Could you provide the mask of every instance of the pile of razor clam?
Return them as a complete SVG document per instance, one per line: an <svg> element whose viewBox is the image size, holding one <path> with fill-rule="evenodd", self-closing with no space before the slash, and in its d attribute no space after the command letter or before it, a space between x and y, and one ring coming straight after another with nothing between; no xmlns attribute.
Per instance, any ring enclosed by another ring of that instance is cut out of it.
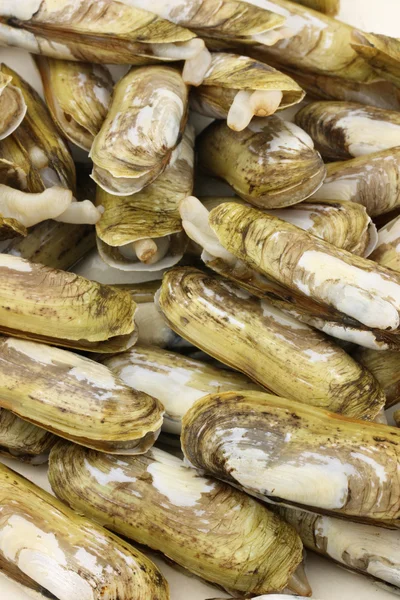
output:
<svg viewBox="0 0 400 600"><path fill-rule="evenodd" d="M0 73L0 453L17 463L49 464L48 477L57 499L0 462L0 572L39 600L169 600L169 584L147 551L161 553L175 566L215 586L211 595L276 600L311 596L305 550L311 550L400 594L400 433L400 411L393 412L400 401L400 39L360 31L335 19L340 0L116 0L0 0L0 61L5 48L21 48L32 54L43 84L43 97L17 72L2 62ZM112 65L122 65L123 76L116 79Z"/></svg>

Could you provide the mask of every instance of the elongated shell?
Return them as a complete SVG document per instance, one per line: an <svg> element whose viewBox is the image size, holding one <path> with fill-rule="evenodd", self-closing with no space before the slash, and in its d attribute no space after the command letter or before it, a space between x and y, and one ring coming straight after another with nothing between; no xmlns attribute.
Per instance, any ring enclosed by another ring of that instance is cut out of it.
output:
<svg viewBox="0 0 400 600"><path fill-rule="evenodd" d="M176 353L170 352L153 347L137 346L130 351L107 359L102 362L123 380L129 387L146 392L161 401L166 411L162 429L168 433L180 434L182 417L195 401L203 396L217 391L242 390L261 390L258 386L246 377L238 373L220 369L197 360L190 359Z"/></svg>
<svg viewBox="0 0 400 600"><path fill-rule="evenodd" d="M399 592L400 558L400 548L398 542L398 532L359 523L354 523L331 517L318 515L297 509L280 508L277 513L295 528L307 548L324 556L351 570L368 576L393 587L393 593Z"/></svg>
<svg viewBox="0 0 400 600"><path fill-rule="evenodd" d="M155 565L144 555L123 540L83 517L79 516L51 495L4 466L0 464L0 561L2 573L24 587L25 591L39 600L49 598L69 600L102 600L106 596L108 600L150 600L169 600L168 585Z"/></svg>
<svg viewBox="0 0 400 600"><path fill-rule="evenodd" d="M0 454L37 465L47 462L49 452L56 440L56 436L41 428L20 418L6 409L0 409Z"/></svg>
<svg viewBox="0 0 400 600"><path fill-rule="evenodd" d="M368 214L372 217L387 213L400 206L400 148L396 147L346 161L327 164L327 174L324 184L313 196L313 200L338 199L357 202L366 207Z"/></svg>
<svg viewBox="0 0 400 600"><path fill-rule="evenodd" d="M314 150L311 138L297 126L273 115L264 119L254 119L247 128L240 132L234 132L223 122L214 122L204 130L199 138L197 148L201 164L213 174L227 181L233 188L237 194L252 204L264 208L277 208L298 203L313 194L321 185L325 177L325 167L319 154ZM282 170L282 160L286 165Z"/></svg>
<svg viewBox="0 0 400 600"><path fill-rule="evenodd" d="M333 307L371 328L393 331L398 329L400 320L400 280L397 274L372 262L335 247L290 224L252 208L232 203L226 203L214 209L210 214L209 221L219 240L226 249L247 264L268 277L317 301Z"/></svg>
<svg viewBox="0 0 400 600"><path fill-rule="evenodd" d="M323 74L331 76L338 76L344 79L360 82L371 82L380 78L370 65L360 56L355 51L351 46L353 27L328 16L286 0L251 0L251 3L276 12L286 18L285 26L289 39L282 40L271 47L259 47L256 51L256 57L268 62L270 56L280 64L294 67L298 70Z"/></svg>
<svg viewBox="0 0 400 600"><path fill-rule="evenodd" d="M35 169L40 180L41 189L32 191L41 191L49 186L60 185L75 191L76 181L75 165L67 145L61 136L58 129L54 123L47 107L37 92L24 80L10 68L3 64L0 67L3 74L12 76L14 85L21 91L27 106L27 112L23 121L13 134L19 145L27 152L32 165Z"/></svg>
<svg viewBox="0 0 400 600"><path fill-rule="evenodd" d="M272 114L277 110L286 108L299 102L303 99L305 94L295 81L288 76L265 64L252 59L248 57L225 53L213 53L210 67L205 75L201 86L196 88L191 98L191 104L194 110L206 116L227 119L229 128L239 131L247 127L253 116L264 117Z"/></svg>
<svg viewBox="0 0 400 600"><path fill-rule="evenodd" d="M360 104L343 102L317 102L306 105L295 116L296 123L312 137L316 147L325 159L344 160L389 149L400 145L400 114L396 111L389 111L372 107L366 107Z"/></svg>
<svg viewBox="0 0 400 600"><path fill-rule="evenodd" d="M12 85L12 77L3 73L0 73L0 140L2 140L11 134L21 123L26 113L27 107L23 96L20 90L16 87Z"/></svg>
<svg viewBox="0 0 400 600"><path fill-rule="evenodd" d="M165 274L159 298L159 305L170 327L197 346L224 363L241 371L274 393L351 416L369 419L373 418L384 404L384 396L376 381L367 370L362 368L340 348L316 331L285 314L265 301L252 298L246 291L191 268L177 268Z"/></svg>
<svg viewBox="0 0 400 600"><path fill-rule="evenodd" d="M100 188L97 189L97 204L102 206L104 210L102 217L96 227L97 235L105 244L116 247L126 245L141 239L161 237L182 231L182 226L178 208L180 201L191 193L193 187L194 139L194 128L187 126L183 139L177 149L177 158L153 183L140 192L129 196L120 197L111 195Z"/></svg>
<svg viewBox="0 0 400 600"><path fill-rule="evenodd" d="M105 366L71 352L33 342L3 337L0 341L0 360L1 380L0 406L35 424L66 438L102 451L132 454L144 452L153 444L161 427L163 411L161 405L156 399L128 387Z"/></svg>
<svg viewBox="0 0 400 600"><path fill-rule="evenodd" d="M181 442L185 456L193 467L202 469L218 478L238 485L263 500L309 508L316 512L329 513L373 523L397 525L400 514L399 449L400 432L396 428L376 423L365 423L282 398L256 392L228 392L207 396L197 401L183 418Z"/></svg>
<svg viewBox="0 0 400 600"><path fill-rule="evenodd" d="M81 0L78 4L73 0L65 0L60 6L49 0L29 0L21 5L17 3L0 7L0 41L5 45L20 47L33 53L60 59L108 64L144 64L156 60L183 60L197 56L204 48L204 43L188 30L161 19L150 12L129 7L114 0Z"/></svg>
<svg viewBox="0 0 400 600"><path fill-rule="evenodd" d="M73 274L39 265L12 255L0 254L0 279L1 283L0 302L0 331L22 337L69 347L97 351L117 351L115 347L133 344L135 304L128 292L101 285Z"/></svg>
<svg viewBox="0 0 400 600"><path fill-rule="evenodd" d="M340 8L340 0L294 0L295 2L303 5L314 10L317 10L323 13L331 16L335 16L339 12Z"/></svg>
<svg viewBox="0 0 400 600"><path fill-rule="evenodd" d="M37 62L42 79L46 101L53 118L65 136L72 142L85 150L90 151L94 139L100 130L109 108L113 86L113 82L110 74L105 66L41 57L37 57Z"/></svg>
<svg viewBox="0 0 400 600"><path fill-rule="evenodd" d="M389 408L400 402L400 353L393 351L380 351L364 348L359 348L354 355L355 359L367 368L379 382L385 394L386 400L386 407Z"/></svg>
<svg viewBox="0 0 400 600"><path fill-rule="evenodd" d="M93 144L90 155L94 163L92 176L101 187L110 193L125 196L139 191L154 180L164 170L171 158L171 153L177 145L185 127L187 112L188 90L179 72L173 68L161 66L150 66L131 70L116 86L111 106L106 119Z"/></svg>
<svg viewBox="0 0 400 600"><path fill-rule="evenodd" d="M353 202L341 201L330 201L326 200L319 202L302 202L292 207L267 211L266 213L292 224L338 247L358 255L367 256L373 251L377 242L377 231L366 211L365 207ZM217 198L201 198L206 208L210 210L223 203L232 202L232 198ZM188 213L189 220L191 215ZM195 210L192 215L195 216Z"/></svg>
<svg viewBox="0 0 400 600"><path fill-rule="evenodd" d="M352 37L352 48L370 64L374 69L378 73L384 78L392 82L398 87L400 87L400 39L395 38L379 34L368 33L354 30Z"/></svg>
<svg viewBox="0 0 400 600"><path fill-rule="evenodd" d="M382 227L378 232L378 241L375 249L370 258L379 264L395 271L400 272L400 255L399 251L400 237L400 215Z"/></svg>
<svg viewBox="0 0 400 600"><path fill-rule="evenodd" d="M202 578L225 587L249 593L263 593L283 589L302 558L302 545L295 531L261 505L241 492L223 484L200 476L184 466L181 460L155 448L139 458L120 458L89 451L70 444L59 443L51 454L49 477L54 492L74 509L91 516L104 525L140 543L162 552L174 561ZM253 551L249 556L248 547L249 542Z"/></svg>

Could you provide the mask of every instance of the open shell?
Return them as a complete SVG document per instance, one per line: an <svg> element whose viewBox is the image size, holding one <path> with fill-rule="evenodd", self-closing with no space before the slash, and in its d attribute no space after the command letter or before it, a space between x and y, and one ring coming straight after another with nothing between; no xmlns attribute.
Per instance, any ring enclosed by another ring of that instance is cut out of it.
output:
<svg viewBox="0 0 400 600"><path fill-rule="evenodd" d="M246 377L233 371L220 369L197 360L187 358L179 354L153 347L140 346L136 345L132 350L101 361L128 385L134 389L143 391L160 400L164 407L165 411L162 429L169 433L180 434L182 417L195 401L203 396L217 391L242 390L261 390L258 386Z"/></svg>
<svg viewBox="0 0 400 600"><path fill-rule="evenodd" d="M272 114L277 110L286 108L300 102L304 97L305 93L292 78L263 63L257 61L248 57L225 53L212 53L211 58L211 65L206 73L201 86L197 87L193 92L191 98L191 105L194 110L206 116L222 119L227 119L228 125L231 129L239 131L247 127L253 116L264 117Z"/></svg>
<svg viewBox="0 0 400 600"><path fill-rule="evenodd" d="M36 59L42 79L46 101L53 118L65 136L73 143L85 150L90 151L94 138L99 132L108 112L113 88L113 82L110 74L106 67L99 65L48 58L41 56Z"/></svg>
<svg viewBox="0 0 400 600"><path fill-rule="evenodd" d="M26 113L27 107L23 96L20 89L12 85L12 77L0 72L0 140L2 140L11 134L21 123Z"/></svg>
<svg viewBox="0 0 400 600"><path fill-rule="evenodd" d="M332 16L336 16L340 9L340 0L294 0L295 2L303 5L314 10L317 10L323 13Z"/></svg>
<svg viewBox="0 0 400 600"><path fill-rule="evenodd" d="M191 268L176 268L165 274L158 301L169 326L183 337L212 356L245 374L274 393L350 416L372 420L384 404L385 398L376 381L367 370L362 368L346 353L323 335L280 311L265 301L253 298L244 290Z"/></svg>
<svg viewBox="0 0 400 600"><path fill-rule="evenodd" d="M176 151L177 157L156 180L142 191L132 195L123 197L112 195L98 187L97 204L103 207L104 211L96 229L99 240L99 250L106 263L125 270L146 270L150 268L158 270L176 263L182 257L185 244L183 236L178 234L183 230L178 208L179 202L192 192L193 185L194 141L194 129L187 125L183 139Z"/></svg>
<svg viewBox="0 0 400 600"><path fill-rule="evenodd" d="M5 409L0 409L0 454L4 456L37 465L47 462L49 452L56 440L56 436L41 428L20 418L16 415Z"/></svg>
<svg viewBox="0 0 400 600"><path fill-rule="evenodd" d="M141 65L157 61L170 61L192 59L198 56L204 49L204 42L196 37L191 31L160 18L151 12L134 8L113 0L82 0L78 3L73 0L65 0L60 6L49 0L33 0L22 4L16 3L0 7L0 44L23 48L32 53L60 59L107 64L118 64Z"/></svg>
<svg viewBox="0 0 400 600"><path fill-rule="evenodd" d="M365 259L335 247L290 224L252 208L234 203L224 203L210 212L209 222L222 245L236 257L261 273L283 285L340 311L370 328L392 331L398 330L400 321L400 278L396 273Z"/></svg>
<svg viewBox="0 0 400 600"><path fill-rule="evenodd" d="M211 395L198 400L183 418L181 442L185 456L191 465L225 481L238 485L258 498L288 506L293 506L376 524L398 526L400 514L399 448L400 434L399 429L376 423L366 423L330 413L321 409L267 394L245 391Z"/></svg>
<svg viewBox="0 0 400 600"><path fill-rule="evenodd" d="M178 70L163 66L149 66L130 70L128 74L119 81L115 88L111 106L106 119L94 141L90 154L94 164L92 176L101 188L112 194L125 196L139 191L159 176L170 161L172 152L179 142L186 123L187 113L188 90Z"/></svg>
<svg viewBox="0 0 400 600"><path fill-rule="evenodd" d="M46 188L58 185L74 191L76 186L76 176L74 162L65 140L61 137L58 129L54 123L47 107L37 92L24 80L10 68L3 64L0 68L2 73L13 77L13 83L21 92L27 106L27 113L21 125L14 131L13 135L19 144L29 156L29 160L36 171L40 181L41 188L29 191L41 191Z"/></svg>
<svg viewBox="0 0 400 600"><path fill-rule="evenodd" d="M0 367L1 373L0 406L45 429L75 442L106 452L133 454L145 452L154 442L161 427L163 410L157 399L128 387L105 366L74 353L42 344L14 338L0 338Z"/></svg>
<svg viewBox="0 0 400 600"><path fill-rule="evenodd" d="M400 113L396 111L390 111L354 103L340 102L315 102L305 106L296 114L295 122L311 136L317 149L325 159L344 160L389 149L400 145Z"/></svg>
<svg viewBox="0 0 400 600"><path fill-rule="evenodd" d="M364 348L360 348L354 353L354 358L368 369L378 381L385 394L386 400L386 407L389 408L400 402L400 353L395 351L380 351Z"/></svg>
<svg viewBox="0 0 400 600"><path fill-rule="evenodd" d="M148 600L152 598L159 600L169 600L168 585L158 568L144 555L129 544L101 527L78 515L52 496L5 466L0 464L0 503L2 508L0 519L0 563L2 573L22 586L26 592L39 600L53 599L72 600L103 600L106 592L108 600Z"/></svg>
<svg viewBox="0 0 400 600"><path fill-rule="evenodd" d="M306 548L334 561L348 569L363 574L389 586L390 591L399 593L400 556L400 550L398 542L398 532L359 523L355 523L331 517L318 515L297 509L280 508L277 513L295 528L299 534Z"/></svg>
<svg viewBox="0 0 400 600"><path fill-rule="evenodd" d="M11 255L0 254L0 278L1 282L0 303L0 332L15 336L83 350L102 352L114 352L125 349L134 343L136 335L134 321L134 314L136 306L128 292L95 283L71 273L46 267Z"/></svg>
<svg viewBox="0 0 400 600"><path fill-rule="evenodd" d="M289 38L278 42L274 46L266 47L258 47L252 54L267 63L270 57L282 65L287 65L302 71L324 74L358 82L370 82L381 78L374 70L351 46L353 27L321 13L316 12L287 0L250 0L251 3L276 12L286 18L285 27Z"/></svg>
<svg viewBox="0 0 400 600"><path fill-rule="evenodd" d="M263 119L259 118L253 120L246 129L240 132L232 131L225 122L214 122L205 129L199 137L197 146L200 162L211 173L228 182L239 196L261 208L278 208L295 204L309 197L321 186L326 174L325 167L319 154L313 148L313 143L309 135L292 123L284 121L275 115ZM286 165L282 170L282 160Z"/></svg>
<svg viewBox="0 0 400 600"><path fill-rule="evenodd" d="M384 78L395 84L398 87L400 87L400 39L395 38L379 34L370 33L354 30L352 37L352 48L370 64L374 69L378 73Z"/></svg>
<svg viewBox="0 0 400 600"><path fill-rule="evenodd" d="M61 443L54 447L50 460L49 480L56 495L76 510L94 518L98 522L140 543L162 552L172 560L200 577L224 587L251 594L278 591L285 587L302 558L301 542L293 529L264 507L238 490L219 482L204 478L184 466L182 461L155 447L141 457L116 457L104 455L69 444ZM248 551L249 542L252 548L251 556Z"/></svg>
<svg viewBox="0 0 400 600"><path fill-rule="evenodd" d="M378 241L375 249L370 258L379 264L395 271L400 272L400 255L399 251L400 237L400 215L378 230Z"/></svg>

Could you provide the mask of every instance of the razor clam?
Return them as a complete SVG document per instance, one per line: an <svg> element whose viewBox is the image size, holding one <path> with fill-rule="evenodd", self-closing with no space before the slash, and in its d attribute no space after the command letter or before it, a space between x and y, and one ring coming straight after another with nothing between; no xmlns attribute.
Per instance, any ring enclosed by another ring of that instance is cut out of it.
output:
<svg viewBox="0 0 400 600"><path fill-rule="evenodd" d="M400 206L400 146L389 149L358 157L351 160L331 163L327 165L327 176L322 186L313 195L313 200L346 200L360 203L365 206L369 215L373 217L387 213Z"/></svg>
<svg viewBox="0 0 400 600"><path fill-rule="evenodd" d="M140 457L114 457L62 442L54 447L50 455L49 481L57 496L77 511L91 516L98 522L127 537L161 552L184 568L213 583L250 594L278 591L285 588L302 559L302 544L294 530L262 505L240 491L219 482L204 478L184 466L183 461L155 447Z"/></svg>
<svg viewBox="0 0 400 600"><path fill-rule="evenodd" d="M37 599L72 600L130 600L134 598L138 600L169 600L168 585L158 568L144 555L129 544L86 518L79 516L51 495L0 463L0 565L2 573L23 587L24 591Z"/></svg>
<svg viewBox="0 0 400 600"><path fill-rule="evenodd" d="M122 271L121 269L115 268L105 263L100 256L96 248L94 249L73 267L73 272L90 280L109 285L118 284L125 284L129 285L158 280L162 278L164 271Z"/></svg>
<svg viewBox="0 0 400 600"><path fill-rule="evenodd" d="M1 252L26 259L34 263L38 263L55 269L68 270L74 265L96 245L94 229L89 225L76 225L51 221L44 221L31 230L25 238L11 241L3 248Z"/></svg>
<svg viewBox="0 0 400 600"><path fill-rule="evenodd" d="M53 118L65 136L73 143L89 152L95 137L99 132L109 109L113 87L113 81L107 68L101 65L74 62L38 56L36 60L42 79L46 101Z"/></svg>
<svg viewBox="0 0 400 600"><path fill-rule="evenodd" d="M368 423L344 417L313 406L308 406L288 399L252 391L243 391L210 395L198 400L183 417L181 442L184 453L191 466L240 487L263 500L285 506L295 506L373 524L400 526L400 433L397 428L375 423Z"/></svg>
<svg viewBox="0 0 400 600"><path fill-rule="evenodd" d="M386 408L389 408L400 402L400 353L395 351L381 351L365 348L359 348L354 354L355 359L372 373L379 383L385 394L386 400Z"/></svg>
<svg viewBox="0 0 400 600"><path fill-rule="evenodd" d="M226 250L209 224L209 214L205 206L196 197L188 197L180 206L183 225L190 238L203 249L201 256L204 263L218 274L222 275L261 299L265 299L277 308L301 321L314 327L342 341L356 343L362 346L374 349L398 349L400 340L397 335L385 330L371 330L360 323L330 306L322 304L309 297L269 279L242 261Z"/></svg>
<svg viewBox="0 0 400 600"><path fill-rule="evenodd" d="M340 8L340 0L292 0L295 2L303 5L314 10L317 10L323 13L331 16L335 16L339 12Z"/></svg>
<svg viewBox="0 0 400 600"><path fill-rule="evenodd" d="M197 360L190 359L178 354L157 348L136 345L132 350L101 361L127 385L137 390L143 391L160 400L165 408L164 420L162 429L169 433L180 434L182 417L197 399L216 391L242 390L261 390L258 386L246 377L236 372L220 369Z"/></svg>
<svg viewBox="0 0 400 600"><path fill-rule="evenodd" d="M354 202L325 200L320 202L302 202L292 207L267 211L266 213L292 224L338 247L358 255L367 256L375 249L378 235L374 224L363 206ZM201 244L201 237L195 236L201 230L205 231L209 228L207 216L198 205L201 202L194 197L188 197L181 203L180 208L184 225L188 228L187 233L193 235L193 239ZM205 208L210 211L224 202L240 202L238 198L224 197L201 198ZM197 220L203 217L204 223Z"/></svg>
<svg viewBox="0 0 400 600"><path fill-rule="evenodd" d="M12 77L0 72L0 140L2 140L10 135L20 125L26 114L27 108L24 98L20 90L16 87L12 85Z"/></svg>
<svg viewBox="0 0 400 600"><path fill-rule="evenodd" d="M326 174L326 170L319 153L314 150L311 138L302 130L292 123L284 121L275 115L269 117L253 119L246 129L240 132L232 131L225 122L214 122L205 129L199 137L197 146L200 162L206 170L228 182L239 196L261 208L278 208L295 204L309 197L321 186ZM285 168L281 169L283 161Z"/></svg>
<svg viewBox="0 0 400 600"><path fill-rule="evenodd" d="M17 338L0 338L0 406L9 410L23 419L65 438L101 451L122 454L135 454L144 452L153 445L162 424L163 409L158 400L142 392L134 390L126 385L105 366L69 351Z"/></svg>
<svg viewBox="0 0 400 600"><path fill-rule="evenodd" d="M76 180L75 165L65 140L61 137L58 129L54 123L47 107L39 95L30 85L11 69L2 63L0 67L2 73L13 77L13 84L21 91L27 106L27 112L23 121L13 134L19 145L27 152L31 164L35 169L39 178L41 188L29 191L41 191L48 187L57 186L62 186L74 191L76 186Z"/></svg>
<svg viewBox="0 0 400 600"><path fill-rule="evenodd" d="M276 511L283 519L294 527L300 536L306 548L334 561L346 568L372 578L379 582L388 585L394 593L400 593L399 585L400 573L400 559L399 532L360 523L355 523L331 517L319 515L292 508L280 508Z"/></svg>
<svg viewBox="0 0 400 600"><path fill-rule="evenodd" d="M285 27L290 38L278 42L272 47L258 47L254 52L251 48L251 53L257 58L267 62L271 58L282 65L291 66L298 70L340 77L344 79L368 83L381 79L374 70L351 46L353 27L323 14L293 3L287 0L250 0L250 3L275 12L286 18Z"/></svg>
<svg viewBox="0 0 400 600"><path fill-rule="evenodd" d="M246 128L254 116L263 117L273 114L276 110L283 109L298 103L304 98L305 93L292 78L263 63L257 61L248 57L225 53L212 53L211 58L211 64L203 80L202 85L195 89L191 97L191 107L202 115L222 119L227 119L228 126L233 130L240 131Z"/></svg>
<svg viewBox="0 0 400 600"><path fill-rule="evenodd" d="M107 117L94 141L90 154L94 164L92 176L98 185L111 194L124 196L138 192L157 178L164 170L171 159L172 152L179 142L186 123L187 115L188 89L177 69L164 66L148 66L140 68L132 68L127 75L120 80L115 88L111 105Z"/></svg>
<svg viewBox="0 0 400 600"><path fill-rule="evenodd" d="M395 271L400 272L400 256L399 252L400 236L400 216L398 216L388 223L378 231L378 241L375 249L370 258L379 264Z"/></svg>
<svg viewBox="0 0 400 600"><path fill-rule="evenodd" d="M60 5L50 0L24 0L23 4L7 0L0 5L0 45L23 48L32 53L59 59L107 64L142 65L157 61L168 61L185 60L188 75L193 75L193 70L202 66L199 60L205 50L205 43L189 30L157 17L154 13L129 6L115 0L64 0Z"/></svg>
<svg viewBox="0 0 400 600"><path fill-rule="evenodd" d="M356 418L373 419L383 406L385 398L377 382L368 371L360 366L343 350L323 335L280 311L266 301L253 298L245 291L229 283L210 276L192 268L176 268L165 273L158 300L159 305L169 326L177 333L218 360L242 372L265 388L277 394L290 397L310 405L324 407L336 412Z"/></svg>
<svg viewBox="0 0 400 600"><path fill-rule="evenodd" d="M352 48L372 66L377 73L400 88L400 39L378 34L370 33L354 30L352 36Z"/></svg>
<svg viewBox="0 0 400 600"><path fill-rule="evenodd" d="M179 202L192 192L193 186L194 140L194 127L187 125L183 139L176 151L177 157L156 180L142 191L132 195L123 197L111 195L99 187L97 191L97 204L102 206L104 210L101 218L96 227L96 231L99 239L99 251L104 261L118 268L126 270L147 270L151 265L158 270L176 263L182 258L184 247L181 233L182 225L178 208ZM182 252L178 251L181 244Z"/></svg>
<svg viewBox="0 0 400 600"><path fill-rule="evenodd" d="M9 411L5 409L0 409L0 454L12 458L16 459L36 465L47 462L49 452L56 440L56 436L41 428L20 418Z"/></svg>
<svg viewBox="0 0 400 600"><path fill-rule="evenodd" d="M128 292L93 282L73 274L43 266L8 254L0 254L0 332L7 334L62 346L96 352L116 352L127 348L134 343L137 334L134 323L134 314L136 306Z"/></svg>
<svg viewBox="0 0 400 600"><path fill-rule="evenodd" d="M344 102L314 102L305 106L297 113L295 118L296 124L306 131L312 138L317 149L324 158L334 160L345 160L389 149L400 145L400 115L398 111L390 111L354 103Z"/></svg>
<svg viewBox="0 0 400 600"><path fill-rule="evenodd" d="M217 235L219 242L236 257L261 273L283 285L336 309L370 328L392 331L397 331L400 323L400 278L396 273L373 262L340 249L290 224L250 207L233 203L225 203L212 210L209 217L210 226Z"/></svg>

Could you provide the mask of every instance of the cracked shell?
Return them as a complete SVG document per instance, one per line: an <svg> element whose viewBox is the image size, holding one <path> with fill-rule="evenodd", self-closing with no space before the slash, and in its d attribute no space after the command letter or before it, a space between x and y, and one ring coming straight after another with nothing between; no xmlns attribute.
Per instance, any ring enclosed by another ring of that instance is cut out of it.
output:
<svg viewBox="0 0 400 600"><path fill-rule="evenodd" d="M147 557L123 540L87 519L78 515L52 496L5 466L0 464L0 563L2 573L23 587L24 591L40 600L52 599L73 600L102 600L106 596L108 600L150 600L169 600L168 584L158 569Z"/></svg>
<svg viewBox="0 0 400 600"><path fill-rule="evenodd" d="M284 121L275 115L269 117L253 119L247 128L240 132L232 131L226 123L217 121L208 126L199 136L197 148L201 165L212 174L228 182L239 196L251 203L262 208L278 208L295 204L309 197L322 185L326 172L321 156L314 150L311 138L302 130L292 123ZM285 169L281 169L283 160L285 164Z"/></svg>
<svg viewBox="0 0 400 600"><path fill-rule="evenodd" d="M1 374L0 405L32 423L65 438L101 451L125 454L135 454L144 452L154 443L162 424L163 409L157 399L128 387L105 366L77 354L49 346L15 338L0 338L0 368Z"/></svg>
<svg viewBox="0 0 400 600"><path fill-rule="evenodd" d="M264 593L283 590L302 559L302 545L294 530L259 503L241 492L225 484L205 478L184 466L183 461L156 448L138 458L104 455L70 444L60 443L55 446L50 458L49 480L57 496L77 511L86 514L107 527L164 554L184 568L212 583L249 593ZM249 556L248 547L249 542L253 551Z"/></svg>
<svg viewBox="0 0 400 600"><path fill-rule="evenodd" d="M261 385L277 394L357 418L372 419L381 410L385 400L377 382L366 369L361 368L350 356L323 335L277 309L265 301L251 297L249 293L225 281L211 277L193 268L175 268L164 275L158 302L169 326L177 333L218 360L242 372Z"/></svg>
<svg viewBox="0 0 400 600"><path fill-rule="evenodd" d="M400 433L397 428L375 423L368 423L345 417L283 398L257 392L228 392L207 396L197 401L183 418L181 442L185 457L194 468L201 469L217 478L240 486L246 491L265 501L348 518L373 524L399 526L400 508Z"/></svg>

